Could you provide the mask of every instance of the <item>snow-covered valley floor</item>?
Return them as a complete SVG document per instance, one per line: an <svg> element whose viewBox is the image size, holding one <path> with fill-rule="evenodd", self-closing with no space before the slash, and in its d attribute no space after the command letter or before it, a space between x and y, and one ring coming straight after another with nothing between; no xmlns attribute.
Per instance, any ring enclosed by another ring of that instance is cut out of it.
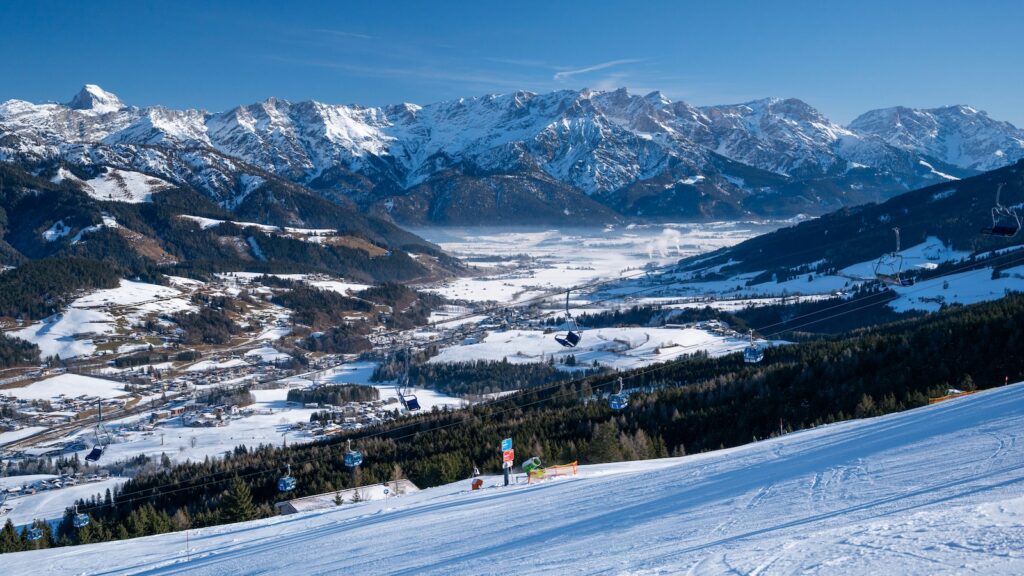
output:
<svg viewBox="0 0 1024 576"><path fill-rule="evenodd" d="M459 228L426 228L413 230L423 237L439 244L444 250L465 260L470 266L489 271L487 275L453 279L428 289L450 299L472 301L521 302L553 290L626 275L637 276L643 266L665 266L682 258L737 244L749 238L775 229L780 222L713 222L704 224L633 225L623 228L570 228L556 229L528 227L511 229L481 227ZM529 264L514 261L516 257L529 258ZM498 261L494 258L512 258L512 261Z"/></svg>
<svg viewBox="0 0 1024 576"><path fill-rule="evenodd" d="M3 556L5 574L505 574L625 573L634 574L1018 574L1024 572L1024 385L1017 384L899 414L826 426L732 449L673 459L583 467L577 477L500 489L494 477L483 491L471 492L466 481L384 501L194 531L189 534L190 556L187 560L184 532L126 541Z"/></svg>

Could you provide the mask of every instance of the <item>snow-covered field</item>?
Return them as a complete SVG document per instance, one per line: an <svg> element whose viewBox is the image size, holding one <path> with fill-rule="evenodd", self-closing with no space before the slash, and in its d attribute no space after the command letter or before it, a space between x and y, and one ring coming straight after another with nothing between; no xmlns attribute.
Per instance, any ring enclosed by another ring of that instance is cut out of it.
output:
<svg viewBox="0 0 1024 576"><path fill-rule="evenodd" d="M60 168L57 175L51 180L58 182L65 180L72 180L81 184L84 192L95 199L105 201L117 201L131 203L151 202L154 193L173 188L174 185L164 180L138 172L108 168L104 173L96 177L84 181L76 177L64 168Z"/></svg>
<svg viewBox="0 0 1024 576"><path fill-rule="evenodd" d="M644 265L664 265L685 257L732 245L777 227L770 224L735 223L707 223L709 224L645 226L634 225L623 228L591 229L564 229L522 228L514 230L486 228L427 228L414 231L477 267L494 269L486 276L456 279L432 290L448 298L458 300L508 302L525 300L552 289L570 287L598 279L617 278L624 274L637 274ZM532 259L528 269L513 269L514 262L493 260L497 257L510 257L527 256Z"/></svg>
<svg viewBox="0 0 1024 576"><path fill-rule="evenodd" d="M84 395L105 398L112 398L127 395L124 383L100 378L68 373L59 375L32 383L23 387L0 390L0 394L28 400L47 400L60 396L72 398Z"/></svg>
<svg viewBox="0 0 1024 576"><path fill-rule="evenodd" d="M54 490L47 490L31 495L7 499L5 506L12 508L8 515L15 524L20 526L36 520L54 520L62 517L66 508L73 505L76 500L89 498L98 494L101 498L107 489L111 489L125 482L127 478L115 478ZM31 477L20 476L7 479L22 484L18 480ZM34 477L45 478L45 475L37 475ZM23 481L31 483L31 479Z"/></svg>
<svg viewBox="0 0 1024 576"><path fill-rule="evenodd" d="M96 350L95 337L108 336L118 332L118 318L123 319L129 325L139 321L146 315L152 313L169 313L196 309L184 294L175 288L126 280L122 280L117 288L99 290L77 299L65 311L11 333L13 336L35 343L40 347L43 357L57 355L62 358L92 354Z"/></svg>
<svg viewBox="0 0 1024 576"><path fill-rule="evenodd" d="M247 366L249 363L237 357L232 359L218 360L205 360L197 362L189 367L186 371L191 372L197 372L226 369Z"/></svg>
<svg viewBox="0 0 1024 576"><path fill-rule="evenodd" d="M696 328L669 328L625 327L621 328L603 328L584 331L582 341L576 348L566 349L554 341L554 334L546 334L539 330L513 330L489 333L485 339L475 344L447 347L431 359L432 363L462 362L479 360L508 361L514 363L546 362L553 357L556 362L572 354L580 366L589 366L595 361L604 366L620 369L632 369L675 359L682 355L705 351L713 357L740 351L750 343L747 338L721 336Z"/></svg>
<svg viewBox="0 0 1024 576"><path fill-rule="evenodd" d="M468 480L384 501L191 531L187 560L185 534L175 533L127 541L5 555L5 569L13 574L335 574L342 568L350 574L561 574L565 573L692 574L1021 574L1024 567L1024 385L1017 384L900 414L827 426L727 450L665 460L582 467L579 476L501 489L491 477L485 490L470 492Z"/></svg>
<svg viewBox="0 0 1024 576"><path fill-rule="evenodd" d="M29 426L16 430L0 433L0 447L5 445L28 437L40 432L47 430L49 428L42 426Z"/></svg>
<svg viewBox="0 0 1024 576"><path fill-rule="evenodd" d="M1002 270L1001 278L992 279L992 268L987 268L954 274L920 282L913 287L894 289L900 296L888 305L896 311L921 310L932 312L939 310L943 304L968 304L999 299L1005 296L1007 292L1024 292L1024 265Z"/></svg>
<svg viewBox="0 0 1024 576"><path fill-rule="evenodd" d="M289 431L290 425L297 422L308 422L311 415L315 410L289 406L286 401L287 389L253 390L256 401L251 407L256 411L254 415L232 419L228 425L221 427L191 427L183 425L180 417L169 418L163 425L151 432L126 431L116 435L113 443L108 446L103 457L104 461L119 461L141 455L158 458L165 453L174 462L200 461L207 457L216 458L240 445L252 447L262 444L273 444L305 442L313 439L307 433ZM90 428L86 428L77 433L85 441L91 444L94 435ZM111 427L138 421L140 416L133 416L107 424ZM79 453L80 459L87 453L87 449Z"/></svg>
<svg viewBox="0 0 1024 576"><path fill-rule="evenodd" d="M387 400L398 396L394 383L379 383L371 382L370 379L377 365L372 362L354 362L342 365L329 371L324 377L323 382L333 384L357 384L374 386L380 393L380 399ZM449 396L433 390L418 388L410 388L405 392L415 395L420 405L422 410L430 410L434 408L455 407L465 406L465 401L459 398Z"/></svg>
<svg viewBox="0 0 1024 576"><path fill-rule="evenodd" d="M763 271L738 274L729 278L710 281L694 280L690 273L667 273L659 277L632 280L607 287L591 295L591 299L607 299L634 304L657 304L679 306L672 300L713 298L707 302L696 302L685 306L709 305L720 309L736 309L738 304L762 305L784 296L820 297L847 292L858 284L874 281L876 260L869 260L846 267L835 275L806 274L780 282L770 281L747 285L749 281L761 275ZM992 279L992 268L950 274L927 280L920 280L914 286L893 288L899 296L888 305L896 311L920 310L936 311L944 304L969 304L1001 298L1009 291L1024 291L1024 265L1003 270L1002 278ZM971 254L952 249L937 238L929 237L926 241L902 250L904 272L934 268L945 263L959 263ZM1011 256L1001 259L1000 264L1014 263ZM887 268L881 272L893 272Z"/></svg>
<svg viewBox="0 0 1024 576"><path fill-rule="evenodd" d="M91 354L96 348L92 338L96 336L113 334L115 330L112 316L104 311L80 309L72 307L61 314L49 317L41 321L11 333L12 336L38 344L43 357L54 355L64 358Z"/></svg>

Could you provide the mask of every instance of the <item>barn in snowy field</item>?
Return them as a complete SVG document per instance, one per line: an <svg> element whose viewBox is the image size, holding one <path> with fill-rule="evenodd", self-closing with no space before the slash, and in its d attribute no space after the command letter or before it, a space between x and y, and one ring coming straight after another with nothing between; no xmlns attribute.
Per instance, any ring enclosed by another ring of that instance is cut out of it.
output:
<svg viewBox="0 0 1024 576"><path fill-rule="evenodd" d="M406 478L401 480L366 486L293 499L275 504L275 508L278 514L284 515L336 507L341 500L345 504L362 501L379 500L420 491L418 487Z"/></svg>

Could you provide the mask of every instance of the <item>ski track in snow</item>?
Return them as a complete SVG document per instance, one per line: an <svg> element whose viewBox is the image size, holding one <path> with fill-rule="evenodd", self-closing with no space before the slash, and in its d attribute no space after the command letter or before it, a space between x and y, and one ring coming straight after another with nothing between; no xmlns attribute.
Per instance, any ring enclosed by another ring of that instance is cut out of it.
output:
<svg viewBox="0 0 1024 576"><path fill-rule="evenodd" d="M1020 574L1024 568L1024 385L1018 384L899 414L831 425L731 449L678 458L581 467L579 477L558 479L531 486L497 487L499 478L489 476L485 490L469 492L468 480L389 500L194 531L190 532L191 559L185 560L185 533L70 548L5 555L5 569L14 574L338 574L500 574L602 573L659 574Z"/></svg>

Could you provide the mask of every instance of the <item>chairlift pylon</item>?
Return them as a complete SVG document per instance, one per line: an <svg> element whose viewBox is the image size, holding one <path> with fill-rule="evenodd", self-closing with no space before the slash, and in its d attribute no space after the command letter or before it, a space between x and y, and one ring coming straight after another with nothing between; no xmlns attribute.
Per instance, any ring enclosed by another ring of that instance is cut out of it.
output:
<svg viewBox="0 0 1024 576"><path fill-rule="evenodd" d="M1021 227L1021 221L1020 217L1013 208L1001 205L1001 193L1004 183L999 183L997 190L995 206L991 209L992 223L992 227L982 229L982 234L990 236L995 236L1009 238L1016 236Z"/></svg>
<svg viewBox="0 0 1024 576"><path fill-rule="evenodd" d="M903 257L900 253L901 247L900 229L897 227L892 227L896 237L896 246L894 251L881 257L876 263L874 268L875 278L885 284L894 286L907 287L914 285L914 278L903 277Z"/></svg>
<svg viewBox="0 0 1024 576"><path fill-rule="evenodd" d="M555 334L555 340L564 347L570 348L574 348L580 343L582 336L582 331L571 314L569 308L569 301L571 290L566 291L566 299L565 310L566 316L567 332L564 336Z"/></svg>

